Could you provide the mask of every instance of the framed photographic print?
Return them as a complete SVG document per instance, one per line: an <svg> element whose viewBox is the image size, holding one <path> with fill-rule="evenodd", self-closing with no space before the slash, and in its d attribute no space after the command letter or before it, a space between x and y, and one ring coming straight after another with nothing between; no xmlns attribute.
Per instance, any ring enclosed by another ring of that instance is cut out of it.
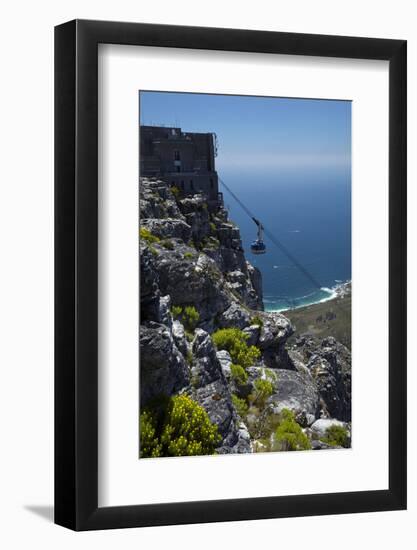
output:
<svg viewBox="0 0 417 550"><path fill-rule="evenodd" d="M79 531L83 530L405 509L406 501L406 41L394 40L92 21L71 21L55 28L55 177L56 203L55 522Z"/></svg>

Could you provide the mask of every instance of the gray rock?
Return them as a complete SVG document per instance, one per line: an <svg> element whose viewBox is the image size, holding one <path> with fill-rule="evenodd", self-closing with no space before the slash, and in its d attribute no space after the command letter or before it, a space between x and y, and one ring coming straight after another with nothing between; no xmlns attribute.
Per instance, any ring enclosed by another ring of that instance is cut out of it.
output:
<svg viewBox="0 0 417 550"><path fill-rule="evenodd" d="M159 321L159 302L160 292L158 284L159 280L159 276L154 261L154 257L146 244L140 247L140 305L141 321Z"/></svg>
<svg viewBox="0 0 417 550"><path fill-rule="evenodd" d="M242 422L239 422L238 425L237 437L238 437L237 441L233 447L231 448L229 452L237 453L239 454L248 453L252 451L251 446L251 440L249 432L246 425Z"/></svg>
<svg viewBox="0 0 417 550"><path fill-rule="evenodd" d="M159 322L167 326L172 330L172 322L173 322L171 313L170 309L171 305L171 299L169 295L160 297L159 302Z"/></svg>
<svg viewBox="0 0 417 550"><path fill-rule="evenodd" d="M218 319L218 323L219 327L224 328L237 328L242 329L249 325L250 317L247 311L240 305L236 302L232 302L228 309L227 309L220 315Z"/></svg>
<svg viewBox="0 0 417 550"><path fill-rule="evenodd" d="M221 350L216 353L217 358L219 362L223 373L228 381L230 380L231 374L231 368L232 361L229 353L225 350Z"/></svg>
<svg viewBox="0 0 417 550"><path fill-rule="evenodd" d="M261 331L261 327L258 325L251 325L248 327L244 327L243 332L248 336L247 341L247 345L251 346L252 345L257 345Z"/></svg>
<svg viewBox="0 0 417 550"><path fill-rule="evenodd" d="M328 444L320 440L312 440L311 443L312 449L315 450L323 450L339 448L338 449L343 448L341 447L328 445Z"/></svg>
<svg viewBox="0 0 417 550"><path fill-rule="evenodd" d="M269 398L268 403L272 406L274 413L279 413L285 408L293 411L298 420L305 426L311 423L312 417L317 418L319 411L319 395L314 382L311 377L306 377L295 371L291 371L286 369L278 369L275 371L277 378L275 385L275 393Z"/></svg>
<svg viewBox="0 0 417 550"><path fill-rule="evenodd" d="M154 235L161 239L180 239L186 242L188 242L191 236L191 228L185 221L178 219L166 218L162 219L152 218L146 218L141 220L141 227L146 227Z"/></svg>
<svg viewBox="0 0 417 550"><path fill-rule="evenodd" d="M246 263L250 280L252 284L253 291L252 299L247 301L247 305L252 308L256 310L264 310L263 298L262 279L262 275L260 271L257 267L254 267L251 263L247 261Z"/></svg>
<svg viewBox="0 0 417 550"><path fill-rule="evenodd" d="M320 418L314 422L311 426L311 431L319 437L325 437L327 429L333 426L339 426L344 428L348 428L347 424L336 419L327 418L329 419Z"/></svg>
<svg viewBox="0 0 417 550"><path fill-rule="evenodd" d="M188 350L188 345L185 333L184 327L179 320L174 320L172 324L172 334L176 345L179 350L186 358Z"/></svg>
<svg viewBox="0 0 417 550"><path fill-rule="evenodd" d="M141 406L145 406L149 400L160 395L172 395L188 385L190 380L188 367L184 358L176 346L170 330L164 325L153 322L148 322L140 327L140 390Z"/></svg>
<svg viewBox="0 0 417 550"><path fill-rule="evenodd" d="M190 236L196 244L201 244L205 238L210 237L210 220L207 202L207 198L202 194L196 194L196 195L182 199L179 203L179 207L188 225L190 226L191 232Z"/></svg>
<svg viewBox="0 0 417 550"><path fill-rule="evenodd" d="M326 416L345 421L351 421L351 353L347 348L338 342L332 337L328 337L321 341L311 337L304 336L296 340L296 350L303 355L308 362L307 366L311 373L316 383L322 402L322 416Z"/></svg>
<svg viewBox="0 0 417 550"><path fill-rule="evenodd" d="M245 443L243 436L239 432L239 421L231 399L230 389L218 358L212 341L208 333L201 329L196 329L193 344L193 365L191 371L191 382L192 386L191 395L206 411L212 423L216 424L222 437L222 441L217 452L224 453L237 452L233 450L237 445L239 452L250 452L250 446Z"/></svg>
<svg viewBox="0 0 417 550"><path fill-rule="evenodd" d="M176 200L169 187L163 182L154 178L140 178L139 186L140 206L140 219L151 218L164 218L169 217L179 219L184 219L178 207Z"/></svg>
<svg viewBox="0 0 417 550"><path fill-rule="evenodd" d="M212 328L215 317L230 306L231 300L222 282L222 275L213 261L206 257L200 260L204 255L197 256L195 249L177 243L174 250L159 249L158 254L154 261L159 277L158 285L161 292L170 295L172 304L183 307L190 305L196 308L200 314L199 325L207 324L207 328Z"/></svg>

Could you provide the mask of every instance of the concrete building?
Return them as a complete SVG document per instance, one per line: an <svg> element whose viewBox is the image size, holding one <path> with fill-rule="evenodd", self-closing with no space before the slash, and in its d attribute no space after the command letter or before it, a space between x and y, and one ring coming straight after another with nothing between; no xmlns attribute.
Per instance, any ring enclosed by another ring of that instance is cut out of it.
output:
<svg viewBox="0 0 417 550"><path fill-rule="evenodd" d="M205 193L210 201L217 201L219 198L217 173L215 169L216 141L215 135L211 133L199 133L183 132L181 128L152 126L140 126L140 176L157 177L165 181L172 186L176 186L185 195L190 195L200 192Z"/></svg>

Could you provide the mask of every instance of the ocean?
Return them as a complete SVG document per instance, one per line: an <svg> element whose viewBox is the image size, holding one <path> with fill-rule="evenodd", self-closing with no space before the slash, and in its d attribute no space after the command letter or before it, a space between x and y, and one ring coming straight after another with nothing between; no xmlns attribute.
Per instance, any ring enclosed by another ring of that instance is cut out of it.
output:
<svg viewBox="0 0 417 550"><path fill-rule="evenodd" d="M254 172L242 172L238 169L218 169L219 176L223 180L275 238L284 245L319 285L314 285L268 237L263 238L267 248L267 254L255 256L250 251L250 244L256 237L256 225L220 183L218 189L224 193L224 202L229 211L229 216L240 228L246 258L261 271L263 279L264 303L266 311L282 311L328 300L334 296L337 285L351 280L351 176L349 168L337 168L322 170L317 167L312 169Z"/></svg>

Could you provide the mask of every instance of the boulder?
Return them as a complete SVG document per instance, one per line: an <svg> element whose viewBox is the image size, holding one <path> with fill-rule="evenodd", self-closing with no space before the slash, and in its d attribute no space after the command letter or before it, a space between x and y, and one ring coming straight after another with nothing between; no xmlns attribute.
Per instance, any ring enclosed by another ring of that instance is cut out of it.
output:
<svg viewBox="0 0 417 550"><path fill-rule="evenodd" d="M260 335L261 331L261 327L258 325L251 325L248 327L244 327L243 331L247 336L248 337L246 342L249 346L253 345L257 345Z"/></svg>
<svg viewBox="0 0 417 550"><path fill-rule="evenodd" d="M218 316L218 326L221 328L237 328L242 329L249 325L250 319L249 313L240 304L236 302L232 302L230 306Z"/></svg>
<svg viewBox="0 0 417 550"><path fill-rule="evenodd" d="M276 414L280 412L285 408L291 410L295 415L298 421L304 426L311 424L313 420L317 418L319 411L319 395L312 377L304 376L297 372L284 369L278 369L273 372L277 375L275 385L275 390L273 395L267 400Z"/></svg>
<svg viewBox="0 0 417 550"><path fill-rule="evenodd" d="M215 263L203 254L196 256L196 250L183 244L176 243L175 250L169 250L160 248L155 259L155 264L159 278L158 285L161 293L170 295L172 304L178 306L184 306L191 305L197 309L200 315L199 324L208 328L213 328L213 322L216 316L230 306L231 300L229 295L224 287L222 276Z"/></svg>
<svg viewBox="0 0 417 550"><path fill-rule="evenodd" d="M311 429L313 433L318 437L325 437L327 429L333 426L339 426L347 429L349 425L336 419L330 418L320 418L311 425Z"/></svg>
<svg viewBox="0 0 417 550"><path fill-rule="evenodd" d="M173 395L188 385L190 381L189 370L185 360L183 356L176 346L172 335L169 329L164 325L153 322L148 322L140 326L140 392L141 406L146 405L148 401L157 396L162 395Z"/></svg>

